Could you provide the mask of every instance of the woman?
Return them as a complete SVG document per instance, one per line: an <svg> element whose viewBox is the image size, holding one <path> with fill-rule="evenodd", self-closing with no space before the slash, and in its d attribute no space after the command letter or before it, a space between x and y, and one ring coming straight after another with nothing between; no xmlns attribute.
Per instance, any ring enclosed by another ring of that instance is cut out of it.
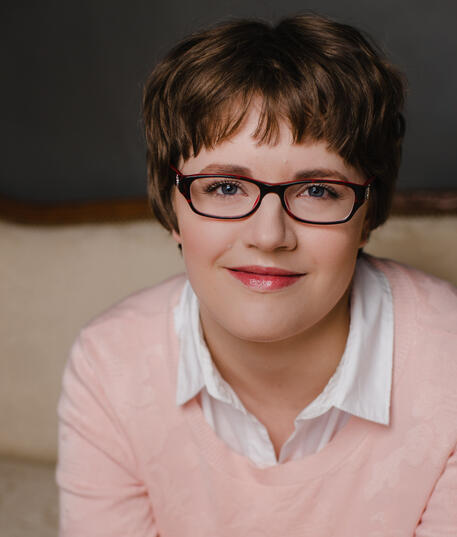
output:
<svg viewBox="0 0 457 537"><path fill-rule="evenodd" d="M311 14L287 19L275 27L252 21L231 22L194 35L176 46L157 67L146 84L144 101L151 203L160 222L171 232L183 253L187 274L132 296L85 327L75 344L65 375L60 407L60 452L58 480L61 491L61 535L201 536L270 535L366 536L449 535L457 532L456 379L456 291L449 285L392 262L376 260L361 253L371 231L387 219L400 161L404 124L402 113L404 88L400 74L355 29Z"/></svg>

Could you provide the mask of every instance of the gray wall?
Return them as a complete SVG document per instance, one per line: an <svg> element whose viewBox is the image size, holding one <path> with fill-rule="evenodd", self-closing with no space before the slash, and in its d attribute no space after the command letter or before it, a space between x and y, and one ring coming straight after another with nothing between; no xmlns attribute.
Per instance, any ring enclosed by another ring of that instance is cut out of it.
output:
<svg viewBox="0 0 457 537"><path fill-rule="evenodd" d="M145 162L140 117L142 83L157 60L181 37L208 24L231 17L257 17L275 20L285 15L309 9L359 27L371 34L406 74L409 81L409 98L407 111L408 131L399 188L457 188L457 108L455 104L457 92L457 3L453 0L430 2L419 0L385 0L381 2L358 0L283 1L271 0L194 1L86 0L71 0L28 2L18 1L2 2L0 13L2 82L0 86L0 148L0 195L19 200L54 201L96 199L142 196L145 192Z"/></svg>

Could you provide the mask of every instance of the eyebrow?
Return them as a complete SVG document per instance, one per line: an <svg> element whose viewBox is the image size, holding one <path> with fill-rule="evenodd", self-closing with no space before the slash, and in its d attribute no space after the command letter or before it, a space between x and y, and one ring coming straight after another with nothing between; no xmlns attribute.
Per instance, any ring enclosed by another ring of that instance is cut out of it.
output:
<svg viewBox="0 0 457 537"><path fill-rule="evenodd" d="M295 173L294 180L304 180L314 178L330 178L337 179L342 181L349 182L349 178L339 171L327 168L315 168L311 169L307 169L301 170ZM222 164L215 163L207 165L198 174L206 174L210 173L221 174L239 175L248 177L252 177L252 173L250 169L239 165L229 164ZM287 180L287 178L283 178L282 179Z"/></svg>

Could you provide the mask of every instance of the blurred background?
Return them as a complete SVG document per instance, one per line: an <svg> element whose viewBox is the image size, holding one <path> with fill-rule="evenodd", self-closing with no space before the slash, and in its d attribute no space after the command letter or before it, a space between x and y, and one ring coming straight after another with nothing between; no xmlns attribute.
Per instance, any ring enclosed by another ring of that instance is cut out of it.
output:
<svg viewBox="0 0 457 537"><path fill-rule="evenodd" d="M457 108L454 101L457 94L457 3L453 0L424 1L308 0L178 1L113 0L3 1L0 7L0 124L0 535L7 537L49 537L57 532L57 496L53 478L56 455L56 410L62 372L70 346L82 325L117 300L142 287L150 286L184 269L175 245L149 213L146 200L145 148L141 122L141 89L149 72L174 43L189 33L228 18L253 17L271 21L308 9L358 27L371 35L408 78L407 135L393 217L380 229L374 232L367 250L378 255L392 257L457 283Z"/></svg>

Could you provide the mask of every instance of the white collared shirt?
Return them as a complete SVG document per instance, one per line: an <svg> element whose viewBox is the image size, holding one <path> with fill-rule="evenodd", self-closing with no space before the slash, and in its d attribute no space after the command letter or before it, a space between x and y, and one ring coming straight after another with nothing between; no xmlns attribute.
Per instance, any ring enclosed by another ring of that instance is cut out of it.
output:
<svg viewBox="0 0 457 537"><path fill-rule="evenodd" d="M392 374L393 338L393 307L390 286L385 276L362 256L357 261L351 297L350 329L344 353L336 370L321 393L296 416L295 430L282 447L278 459L265 426L253 415L248 412L232 388L222 377L213 362L203 337L199 316L198 300L189 282L185 284L180 301L174 311L175 330L180 340L180 349L177 384L177 404L182 405L200 393L202 408L205 418L219 437L235 451L248 457L259 467L270 466L290 460L295 460L322 449L345 424L352 415L385 425L389 424L390 399Z"/></svg>

